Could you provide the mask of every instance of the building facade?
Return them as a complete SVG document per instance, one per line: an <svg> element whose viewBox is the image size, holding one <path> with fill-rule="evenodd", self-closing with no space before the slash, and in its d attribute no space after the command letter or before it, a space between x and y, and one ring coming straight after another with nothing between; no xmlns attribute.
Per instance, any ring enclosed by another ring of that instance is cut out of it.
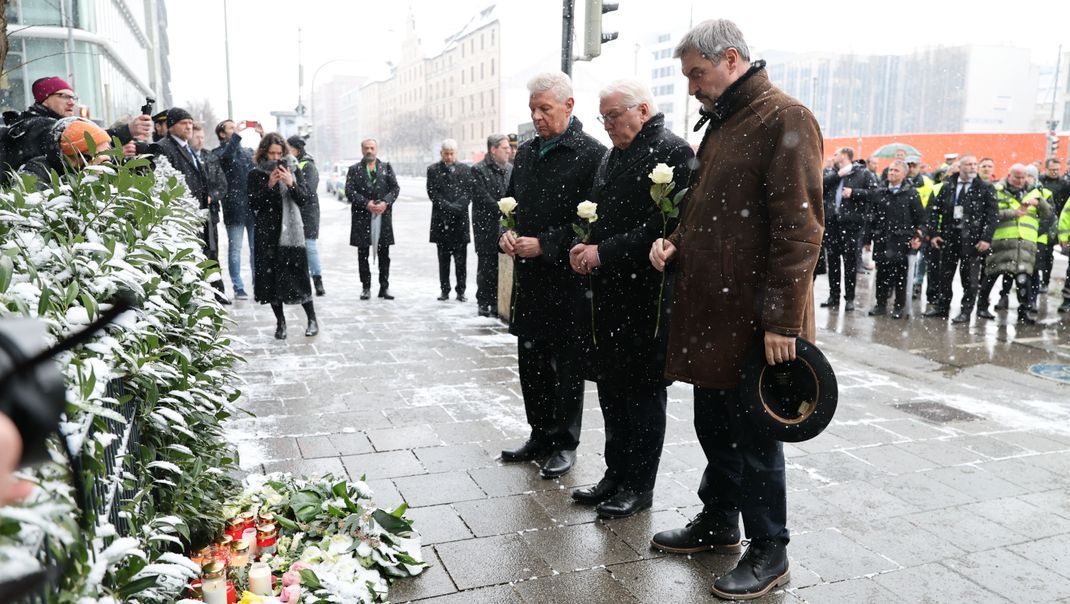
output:
<svg viewBox="0 0 1070 604"><path fill-rule="evenodd" d="M61 76L73 86L85 113L105 125L138 113L147 96L157 99L157 109L171 105L166 9L165 0L8 0L5 7L9 48L4 67L5 75L0 82L0 104L3 110L21 110L33 103L31 88L33 82L41 77Z"/></svg>
<svg viewBox="0 0 1070 604"><path fill-rule="evenodd" d="M491 6L479 12L460 30L447 38L437 52L429 52L417 35L414 18L410 15L402 41L401 60L390 77L366 84L360 90L359 138L373 137L379 139L383 152L400 171L419 174L438 157L438 145L443 138L457 139L460 160L476 160L485 152L486 137L500 129L501 75L501 30L495 7Z"/></svg>
<svg viewBox="0 0 1070 604"><path fill-rule="evenodd" d="M359 114L359 89L366 79L359 76L341 75L336 76L313 92L310 105L312 113L312 135L308 143L310 153L324 166L337 161L359 157L359 142L357 138Z"/></svg>

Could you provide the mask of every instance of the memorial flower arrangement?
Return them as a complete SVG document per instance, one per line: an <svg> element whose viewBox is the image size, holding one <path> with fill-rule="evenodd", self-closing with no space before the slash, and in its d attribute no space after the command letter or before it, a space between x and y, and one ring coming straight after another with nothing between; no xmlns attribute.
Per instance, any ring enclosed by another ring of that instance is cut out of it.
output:
<svg viewBox="0 0 1070 604"><path fill-rule="evenodd" d="M598 204L590 201L583 201L577 205L577 216L582 220L586 221L586 224L573 224L573 229L579 238L581 243L587 244L590 239L593 227L593 223L598 220L597 210ZM591 329L593 343L597 346L597 340L594 328L595 315L593 291L593 279L588 275L589 294L591 310L592 330Z"/></svg>

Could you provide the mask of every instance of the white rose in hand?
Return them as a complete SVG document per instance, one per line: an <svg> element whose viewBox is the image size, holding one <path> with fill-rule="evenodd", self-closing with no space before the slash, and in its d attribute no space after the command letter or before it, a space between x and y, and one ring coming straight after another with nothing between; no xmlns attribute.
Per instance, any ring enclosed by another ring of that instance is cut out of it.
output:
<svg viewBox="0 0 1070 604"><path fill-rule="evenodd" d="M516 200L512 197L505 197L500 199L498 203L498 207L501 213L507 215L511 215L518 205Z"/></svg>
<svg viewBox="0 0 1070 604"><path fill-rule="evenodd" d="M590 201L584 201L577 205L577 214L579 217L592 223L598 219L597 212L597 204Z"/></svg>
<svg viewBox="0 0 1070 604"><path fill-rule="evenodd" d="M658 163L649 175L649 177L654 184L663 184L671 182L673 177L673 168L664 163Z"/></svg>

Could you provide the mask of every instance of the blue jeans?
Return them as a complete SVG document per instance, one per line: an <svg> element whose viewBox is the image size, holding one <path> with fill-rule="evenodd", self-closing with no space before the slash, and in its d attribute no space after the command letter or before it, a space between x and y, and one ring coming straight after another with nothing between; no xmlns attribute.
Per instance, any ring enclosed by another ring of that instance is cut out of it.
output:
<svg viewBox="0 0 1070 604"><path fill-rule="evenodd" d="M306 248L307 260L310 276L314 277L321 276L321 267L317 244L317 239L306 239Z"/></svg>
<svg viewBox="0 0 1070 604"><path fill-rule="evenodd" d="M250 266L255 286L254 239L254 223L251 221L243 225L226 225L228 241L228 265L234 291L245 290L241 275L241 251L243 232L248 232Z"/></svg>

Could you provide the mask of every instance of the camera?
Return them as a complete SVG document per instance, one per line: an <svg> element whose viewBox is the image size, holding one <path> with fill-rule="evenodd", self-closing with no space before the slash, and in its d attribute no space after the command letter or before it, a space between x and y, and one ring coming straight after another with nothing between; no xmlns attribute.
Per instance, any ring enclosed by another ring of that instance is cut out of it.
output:
<svg viewBox="0 0 1070 604"><path fill-rule="evenodd" d="M23 449L20 466L36 465L48 460L47 437L57 430L65 405L65 389L63 377L57 365L50 362L28 366L27 362L45 348L45 325L42 321L30 319L11 319L0 322L0 376L0 412L9 417L18 429L23 442Z"/></svg>
<svg viewBox="0 0 1070 604"><path fill-rule="evenodd" d="M156 102L154 98L150 97L146 97L146 103L141 108L141 114L151 116L153 113L153 107Z"/></svg>

